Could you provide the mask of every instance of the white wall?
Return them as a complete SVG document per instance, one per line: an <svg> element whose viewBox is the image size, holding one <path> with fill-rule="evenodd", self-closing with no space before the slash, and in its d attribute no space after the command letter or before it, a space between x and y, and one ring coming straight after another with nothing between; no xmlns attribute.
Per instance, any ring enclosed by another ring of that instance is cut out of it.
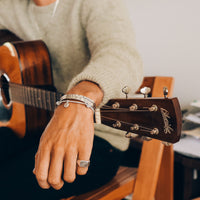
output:
<svg viewBox="0 0 200 200"><path fill-rule="evenodd" d="M184 108L188 106L190 102L196 99L200 99L200 0L125 0L128 7L135 31L136 35L137 47L143 59L145 75L173 76L175 80L174 96L179 98L182 108Z"/></svg>

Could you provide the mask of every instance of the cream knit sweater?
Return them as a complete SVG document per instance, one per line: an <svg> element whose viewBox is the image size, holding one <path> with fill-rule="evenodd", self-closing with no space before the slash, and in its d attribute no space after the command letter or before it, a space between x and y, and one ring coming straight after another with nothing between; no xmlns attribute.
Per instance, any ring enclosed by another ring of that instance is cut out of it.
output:
<svg viewBox="0 0 200 200"><path fill-rule="evenodd" d="M129 86L133 93L139 86L142 79L142 65L141 60L135 48L135 41L131 23L122 0L60 0L58 6L54 3L47 6L40 7L35 5L33 0L0 0L0 29L7 29L13 32L24 40L31 40L42 39L47 45L51 55L54 84L59 92L65 92L79 82L83 80L89 80L97 83L102 89L104 93L103 105L110 99L124 97L121 90L124 86ZM124 150L127 148L129 141L124 137L124 133L101 125L95 125L95 134L105 139L119 149Z"/></svg>

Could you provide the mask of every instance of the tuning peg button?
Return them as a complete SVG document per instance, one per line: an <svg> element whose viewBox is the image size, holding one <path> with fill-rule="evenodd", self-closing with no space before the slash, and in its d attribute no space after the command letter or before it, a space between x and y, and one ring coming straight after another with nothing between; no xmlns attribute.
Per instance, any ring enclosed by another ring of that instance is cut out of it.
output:
<svg viewBox="0 0 200 200"><path fill-rule="evenodd" d="M162 141L162 145L163 144L166 146L171 146L172 144L172 143L164 141Z"/></svg>
<svg viewBox="0 0 200 200"><path fill-rule="evenodd" d="M140 89L141 94L145 95L144 96L144 98L147 98L149 93L151 92L151 88L147 87L144 87Z"/></svg>
<svg viewBox="0 0 200 200"><path fill-rule="evenodd" d="M126 95L126 100L128 97L128 95L130 91L130 88L127 86L126 86L122 88L122 92Z"/></svg>
<svg viewBox="0 0 200 200"><path fill-rule="evenodd" d="M168 92L168 88L166 87L164 87L163 90L164 97L167 98Z"/></svg>
<svg viewBox="0 0 200 200"><path fill-rule="evenodd" d="M146 141L149 141L153 139L151 138L146 136L142 136L142 139Z"/></svg>
<svg viewBox="0 0 200 200"><path fill-rule="evenodd" d="M126 138L133 138L139 136L137 134L129 132L128 131L125 135Z"/></svg>

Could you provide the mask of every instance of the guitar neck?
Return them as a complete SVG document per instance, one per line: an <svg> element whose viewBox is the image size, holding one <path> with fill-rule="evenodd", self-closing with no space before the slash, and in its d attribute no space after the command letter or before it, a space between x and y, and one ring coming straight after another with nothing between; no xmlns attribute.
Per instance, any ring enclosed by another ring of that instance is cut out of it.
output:
<svg viewBox="0 0 200 200"><path fill-rule="evenodd" d="M97 109L95 113L95 122L100 123L118 129L123 130L127 132L127 137L131 137L135 134L148 137L157 139L173 143L177 142L180 138L181 132L181 113L179 103L177 98L148 98L144 99L115 99L111 100L105 105L101 109ZM58 101L63 94L53 91L27 86L11 83L9 83L9 89L11 100L17 102L34 107L39 108L53 112L56 107L56 101ZM6 87L5 84L2 88Z"/></svg>
<svg viewBox="0 0 200 200"><path fill-rule="evenodd" d="M39 108L50 111L54 111L56 107L56 101L60 99L60 98L63 94L61 93L49 90L38 88L27 86L17 84L13 83L9 83L9 89L11 100L13 101L38 108ZM46 89L49 86L45 86Z"/></svg>

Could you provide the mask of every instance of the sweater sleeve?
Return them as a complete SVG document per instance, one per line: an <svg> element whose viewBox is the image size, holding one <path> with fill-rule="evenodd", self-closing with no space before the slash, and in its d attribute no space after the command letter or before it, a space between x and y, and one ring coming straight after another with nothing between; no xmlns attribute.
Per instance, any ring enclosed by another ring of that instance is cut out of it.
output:
<svg viewBox="0 0 200 200"><path fill-rule="evenodd" d="M4 5L3 0L0 0L0 30L4 29L5 28L3 24L3 18L2 20L3 15L2 17L2 12L3 10L1 9L4 9Z"/></svg>
<svg viewBox="0 0 200 200"><path fill-rule="evenodd" d="M2 22L1 15L0 18L0 30L6 29L5 28L5 27Z"/></svg>
<svg viewBox="0 0 200 200"><path fill-rule="evenodd" d="M88 80L97 83L104 92L104 96L102 104L100 106L106 103L110 99L124 97L121 91L124 86L128 86L132 92L135 92L141 84L143 73L141 58L135 48L135 40L131 22L127 14L127 10L126 10L122 0L84 0L83 2L81 15L82 25L86 33L86 36L90 52L90 60L87 66L85 66L84 70L73 79L69 87L70 88L83 80Z"/></svg>
<svg viewBox="0 0 200 200"><path fill-rule="evenodd" d="M5 28L0 22L0 30L6 29Z"/></svg>

